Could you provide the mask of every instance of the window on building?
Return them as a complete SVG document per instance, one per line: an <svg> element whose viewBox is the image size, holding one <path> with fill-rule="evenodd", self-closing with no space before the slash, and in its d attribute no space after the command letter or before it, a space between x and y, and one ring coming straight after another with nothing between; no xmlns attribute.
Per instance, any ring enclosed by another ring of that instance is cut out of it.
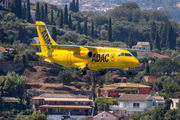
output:
<svg viewBox="0 0 180 120"><path fill-rule="evenodd" d="M130 95L131 94L134 92L130 91Z"/></svg>
<svg viewBox="0 0 180 120"><path fill-rule="evenodd" d="M79 112L79 109L73 109L72 112Z"/></svg>
<svg viewBox="0 0 180 120"><path fill-rule="evenodd" d="M83 102L81 102L81 105L83 105Z"/></svg>
<svg viewBox="0 0 180 120"><path fill-rule="evenodd" d="M138 49L141 50L141 48Z"/></svg>
<svg viewBox="0 0 180 120"><path fill-rule="evenodd" d="M59 101L55 101L55 104L59 104Z"/></svg>
<svg viewBox="0 0 180 120"><path fill-rule="evenodd" d="M178 103L176 101L176 107L178 107Z"/></svg>
<svg viewBox="0 0 180 120"><path fill-rule="evenodd" d="M61 102L64 104L62 105L66 105L66 102L65 101Z"/></svg>
<svg viewBox="0 0 180 120"><path fill-rule="evenodd" d="M106 118L108 118L108 115L106 113Z"/></svg>
<svg viewBox="0 0 180 120"><path fill-rule="evenodd" d="M135 92L137 95L139 93L139 89L138 88Z"/></svg>
<svg viewBox="0 0 180 120"><path fill-rule="evenodd" d="M145 49L144 47L143 49Z"/></svg>
<svg viewBox="0 0 180 120"><path fill-rule="evenodd" d="M133 108L139 108L140 107L140 103L133 103Z"/></svg>
<svg viewBox="0 0 180 120"><path fill-rule="evenodd" d="M102 113L101 117L103 118L104 117Z"/></svg>

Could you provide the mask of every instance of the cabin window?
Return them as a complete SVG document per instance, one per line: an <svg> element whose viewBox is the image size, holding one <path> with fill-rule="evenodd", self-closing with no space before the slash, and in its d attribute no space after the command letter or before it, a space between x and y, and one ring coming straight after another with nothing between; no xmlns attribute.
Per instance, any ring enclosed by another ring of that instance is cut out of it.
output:
<svg viewBox="0 0 180 120"><path fill-rule="evenodd" d="M125 53L125 56L133 56L129 53Z"/></svg>
<svg viewBox="0 0 180 120"><path fill-rule="evenodd" d="M119 53L118 57L124 56L124 53Z"/></svg>

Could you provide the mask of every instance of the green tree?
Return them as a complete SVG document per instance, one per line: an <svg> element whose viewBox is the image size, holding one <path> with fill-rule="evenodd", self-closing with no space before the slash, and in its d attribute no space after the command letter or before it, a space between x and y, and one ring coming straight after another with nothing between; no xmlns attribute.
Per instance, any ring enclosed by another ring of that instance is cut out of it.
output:
<svg viewBox="0 0 180 120"><path fill-rule="evenodd" d="M30 105L30 99L34 96L29 92L25 92L23 95L23 99L26 100L27 104Z"/></svg>
<svg viewBox="0 0 180 120"><path fill-rule="evenodd" d="M41 5L41 9L40 20L43 21L44 21L44 9L43 5Z"/></svg>
<svg viewBox="0 0 180 120"><path fill-rule="evenodd" d="M64 15L63 19L64 17L64 22L62 23L66 23L64 24L68 25L68 14L67 3L64 8Z"/></svg>
<svg viewBox="0 0 180 120"><path fill-rule="evenodd" d="M69 4L69 10L73 11L73 3L71 1Z"/></svg>
<svg viewBox="0 0 180 120"><path fill-rule="evenodd" d="M166 110L170 110L170 106L172 102L172 100L168 98L165 100L165 108Z"/></svg>
<svg viewBox="0 0 180 120"><path fill-rule="evenodd" d="M169 110L165 113L164 118L164 120L177 120L177 110L175 109L171 110Z"/></svg>
<svg viewBox="0 0 180 120"><path fill-rule="evenodd" d="M138 114L133 114L129 116L134 120L140 120L140 115Z"/></svg>
<svg viewBox="0 0 180 120"><path fill-rule="evenodd" d="M147 63L145 69L145 73L150 73L149 63Z"/></svg>
<svg viewBox="0 0 180 120"><path fill-rule="evenodd" d="M23 19L26 19L26 6L24 1L23 13Z"/></svg>
<svg viewBox="0 0 180 120"><path fill-rule="evenodd" d="M47 11L48 13L47 3L45 3L44 16L44 22L47 23L48 19L48 15Z"/></svg>
<svg viewBox="0 0 180 120"><path fill-rule="evenodd" d="M79 2L80 1L76 0L76 12L79 12Z"/></svg>
<svg viewBox="0 0 180 120"><path fill-rule="evenodd" d="M156 49L160 50L160 41L158 32L157 30L154 42L153 48Z"/></svg>
<svg viewBox="0 0 180 120"><path fill-rule="evenodd" d="M66 68L68 67L64 68L64 70L60 71L57 77L57 81L60 83L63 83L63 85L66 84L70 84L71 83L73 79L72 75L72 71L71 68Z"/></svg>
<svg viewBox="0 0 180 120"><path fill-rule="evenodd" d="M22 11L21 13L22 9L22 1L20 0L18 0L18 4L17 2L18 6L18 10L17 8L18 14L18 18L21 19L22 17Z"/></svg>
<svg viewBox="0 0 180 120"><path fill-rule="evenodd" d="M168 25L168 21L165 21L163 25L162 30L160 34L161 43L161 47L166 47L166 41L167 33Z"/></svg>
<svg viewBox="0 0 180 120"><path fill-rule="evenodd" d="M52 27L52 33L51 34L53 39L56 41L56 27ZM52 24L55 25L55 23Z"/></svg>
<svg viewBox="0 0 180 120"><path fill-rule="evenodd" d="M26 18L27 22L31 22L30 7L30 3L29 0L27 0L27 9Z"/></svg>
<svg viewBox="0 0 180 120"><path fill-rule="evenodd" d="M42 114L38 111L34 111L33 114L28 116L27 120L47 120L47 117L43 114Z"/></svg>
<svg viewBox="0 0 180 120"><path fill-rule="evenodd" d="M109 18L108 25L108 41L112 42L112 31L111 18Z"/></svg>
<svg viewBox="0 0 180 120"><path fill-rule="evenodd" d="M84 33L87 37L87 20L85 20L84 22L83 31L83 35Z"/></svg>
<svg viewBox="0 0 180 120"><path fill-rule="evenodd" d="M77 33L80 33L81 30L80 21L78 18L77 30Z"/></svg>
<svg viewBox="0 0 180 120"><path fill-rule="evenodd" d="M63 28L63 11L61 9L60 21L60 28Z"/></svg>
<svg viewBox="0 0 180 120"><path fill-rule="evenodd" d="M53 24L53 9L51 9L51 24Z"/></svg>
<svg viewBox="0 0 180 120"><path fill-rule="evenodd" d="M57 18L59 17L59 11L58 9Z"/></svg>
<svg viewBox="0 0 180 120"><path fill-rule="evenodd" d="M139 7L137 3L133 2L126 2L122 3L123 4L119 7L121 8L128 9L132 11L134 9L139 9Z"/></svg>
<svg viewBox="0 0 180 120"><path fill-rule="evenodd" d="M39 2L36 2L36 10L35 17L35 21L40 21L40 13L39 6Z"/></svg>
<svg viewBox="0 0 180 120"><path fill-rule="evenodd" d="M9 35L5 33L3 28L0 28L0 41L3 43L9 43L7 42L9 41L6 37Z"/></svg>
<svg viewBox="0 0 180 120"><path fill-rule="evenodd" d="M71 15L69 15L69 29L73 30L72 29L72 24Z"/></svg>
<svg viewBox="0 0 180 120"><path fill-rule="evenodd" d="M180 73L178 73L175 78L174 80L180 87Z"/></svg>
<svg viewBox="0 0 180 120"><path fill-rule="evenodd" d="M75 0L73 0L72 3L72 8L73 12L76 12Z"/></svg>
<svg viewBox="0 0 180 120"><path fill-rule="evenodd" d="M91 30L91 37L94 38L94 26L92 21Z"/></svg>
<svg viewBox="0 0 180 120"><path fill-rule="evenodd" d="M156 34L156 24L154 20L151 22L150 31L150 42L152 48L155 38Z"/></svg>
<svg viewBox="0 0 180 120"><path fill-rule="evenodd" d="M113 105L113 98L109 97L107 98L101 97L99 97L95 99L95 104L97 104L98 111L103 111L105 107L105 110L109 110L109 105Z"/></svg>
<svg viewBox="0 0 180 120"><path fill-rule="evenodd" d="M152 115L151 115L153 120L164 120L164 116L166 112L166 111L165 107L159 106L161 107L154 108L153 112L152 110Z"/></svg>
<svg viewBox="0 0 180 120"><path fill-rule="evenodd" d="M22 61L24 65L25 68L26 66L26 55L22 55Z"/></svg>

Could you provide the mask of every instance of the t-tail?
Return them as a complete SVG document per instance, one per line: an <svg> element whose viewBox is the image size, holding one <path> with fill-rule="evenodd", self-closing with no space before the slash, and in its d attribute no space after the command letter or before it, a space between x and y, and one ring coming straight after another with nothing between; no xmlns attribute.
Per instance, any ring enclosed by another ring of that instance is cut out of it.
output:
<svg viewBox="0 0 180 120"><path fill-rule="evenodd" d="M57 43L52 39L50 34L45 23L41 21L36 21L37 32L38 34L40 45L42 45L42 46L39 47L41 47L41 51L44 52L52 52L53 50L54 49L49 46L44 46L43 45L48 44L57 45Z"/></svg>

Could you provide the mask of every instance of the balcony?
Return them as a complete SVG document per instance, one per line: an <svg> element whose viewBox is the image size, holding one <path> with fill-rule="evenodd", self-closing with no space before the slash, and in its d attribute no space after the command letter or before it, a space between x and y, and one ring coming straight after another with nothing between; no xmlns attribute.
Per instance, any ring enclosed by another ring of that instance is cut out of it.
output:
<svg viewBox="0 0 180 120"><path fill-rule="evenodd" d="M111 105L110 104L109 109L114 111L119 110L133 111L144 111L148 109L144 107L137 108L133 108L128 106L122 107L118 105Z"/></svg>

